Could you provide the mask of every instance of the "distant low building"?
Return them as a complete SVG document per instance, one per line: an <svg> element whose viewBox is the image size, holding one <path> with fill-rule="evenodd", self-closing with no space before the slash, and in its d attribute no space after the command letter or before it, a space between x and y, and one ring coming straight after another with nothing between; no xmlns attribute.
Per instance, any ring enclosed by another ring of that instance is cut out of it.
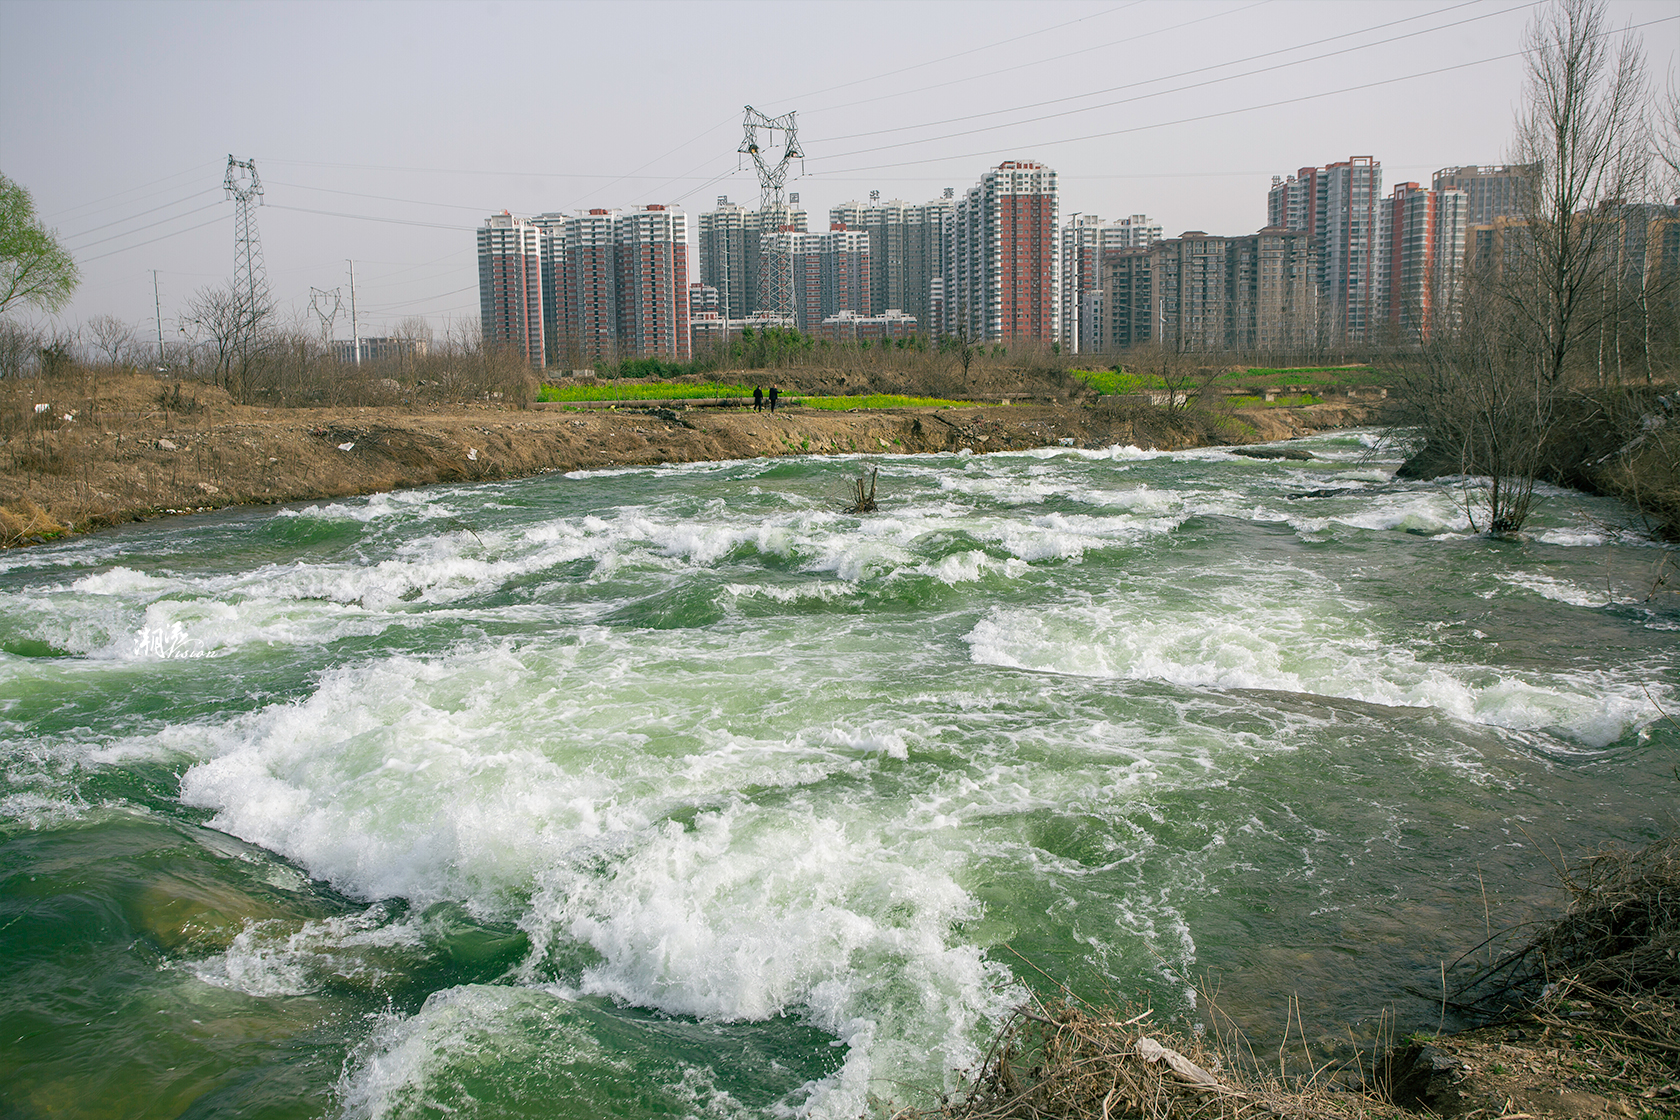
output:
<svg viewBox="0 0 1680 1120"><path fill-rule="evenodd" d="M899 309L889 309L878 315L863 315L850 311L841 311L823 320L815 332L818 338L834 343L855 343L864 341L893 340L912 337L918 333L918 320Z"/></svg>
<svg viewBox="0 0 1680 1120"><path fill-rule="evenodd" d="M424 357L429 353L430 340L407 337L362 337L360 341L360 359L362 363L386 363ZM352 340L334 340L330 343L331 351L337 360L345 364L356 364L356 342Z"/></svg>

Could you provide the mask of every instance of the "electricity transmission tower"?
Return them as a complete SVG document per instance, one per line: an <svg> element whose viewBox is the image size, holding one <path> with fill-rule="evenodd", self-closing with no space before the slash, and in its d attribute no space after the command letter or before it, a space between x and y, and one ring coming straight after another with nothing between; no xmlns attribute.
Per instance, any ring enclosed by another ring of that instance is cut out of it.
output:
<svg viewBox="0 0 1680 1120"><path fill-rule="evenodd" d="M768 117L749 106L745 107L744 139L737 152L752 155L761 187L760 230L768 309L778 319L793 319L793 290L790 249L792 222L783 191L792 161L803 156L797 140L796 112L792 111L778 117ZM774 149L778 132L782 141L780 157L772 164L766 155L766 148ZM766 143L759 143L760 132L766 133Z"/></svg>
<svg viewBox="0 0 1680 1120"><path fill-rule="evenodd" d="M310 310L321 322L323 349L327 348L331 341L336 320L342 309L341 289L325 290L311 287L310 292Z"/></svg>
<svg viewBox="0 0 1680 1120"><path fill-rule="evenodd" d="M235 269L234 288L237 296L245 305L245 312L254 329L257 319L269 306L269 292L259 233L254 212L255 206L261 204L263 188L253 161L237 161L230 153L223 185L227 195L237 201L235 232Z"/></svg>

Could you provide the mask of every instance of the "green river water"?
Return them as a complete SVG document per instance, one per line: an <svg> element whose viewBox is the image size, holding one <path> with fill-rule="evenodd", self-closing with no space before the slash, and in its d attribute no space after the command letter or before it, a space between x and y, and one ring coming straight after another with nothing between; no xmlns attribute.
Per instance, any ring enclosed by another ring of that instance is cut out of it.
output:
<svg viewBox="0 0 1680 1120"><path fill-rule="evenodd" d="M1355 431L1308 439L1314 462L1063 448L1015 454L791 459L612 470L173 519L0 556L0 1114L25 1117L856 1117L937 1099L1029 989L1103 999L1149 995L1164 1016L1204 1016L1203 984L1256 1039L1274 1044L1292 995L1314 1040L1370 1041L1380 1016L1434 1028L1440 963L1556 898L1544 853L1655 838L1679 807L1680 703L1680 596L1652 586L1669 556L1614 502L1552 491L1520 540L1473 536L1448 483L1401 483L1372 435ZM879 466L879 513L841 513L853 476Z"/></svg>

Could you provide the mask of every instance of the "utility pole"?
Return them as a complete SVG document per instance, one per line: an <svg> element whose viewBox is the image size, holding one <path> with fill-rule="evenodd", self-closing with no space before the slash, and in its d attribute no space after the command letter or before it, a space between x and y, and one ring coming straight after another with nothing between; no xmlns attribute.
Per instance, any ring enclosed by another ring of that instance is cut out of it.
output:
<svg viewBox="0 0 1680 1120"><path fill-rule="evenodd" d="M359 329L359 323L356 310L356 294L354 274L354 260L349 258L349 270L354 361L359 368L361 362L361 353Z"/></svg>
<svg viewBox="0 0 1680 1120"><path fill-rule="evenodd" d="M157 337L159 357L158 361L160 372L166 364L161 318L161 306L158 285L158 270L153 269L152 273L154 281L154 301L156 317Z"/></svg>

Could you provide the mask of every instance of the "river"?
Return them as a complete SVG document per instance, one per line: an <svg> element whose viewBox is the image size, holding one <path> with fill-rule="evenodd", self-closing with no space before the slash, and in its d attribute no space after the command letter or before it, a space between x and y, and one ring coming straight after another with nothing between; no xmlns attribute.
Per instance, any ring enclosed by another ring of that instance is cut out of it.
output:
<svg viewBox="0 0 1680 1120"><path fill-rule="evenodd" d="M1310 1037L1368 1042L1381 1022L1436 1027L1441 1010L1412 994L1484 934L1558 900L1547 858L1660 835L1679 802L1680 702L1680 596L1654 584L1672 556L1612 501L1549 489L1522 538L1473 535L1449 482L1400 482L1373 432L1299 440L1313 462L1069 447L1007 454L800 458L618 469L170 519L0 556L0 1112L98 1117L847 1117L937 1098L1027 991L1152 1000L1162 1016L1199 1021L1210 995L1260 1040L1275 1039L1294 995ZM879 468L879 512L843 512L862 467Z"/></svg>

